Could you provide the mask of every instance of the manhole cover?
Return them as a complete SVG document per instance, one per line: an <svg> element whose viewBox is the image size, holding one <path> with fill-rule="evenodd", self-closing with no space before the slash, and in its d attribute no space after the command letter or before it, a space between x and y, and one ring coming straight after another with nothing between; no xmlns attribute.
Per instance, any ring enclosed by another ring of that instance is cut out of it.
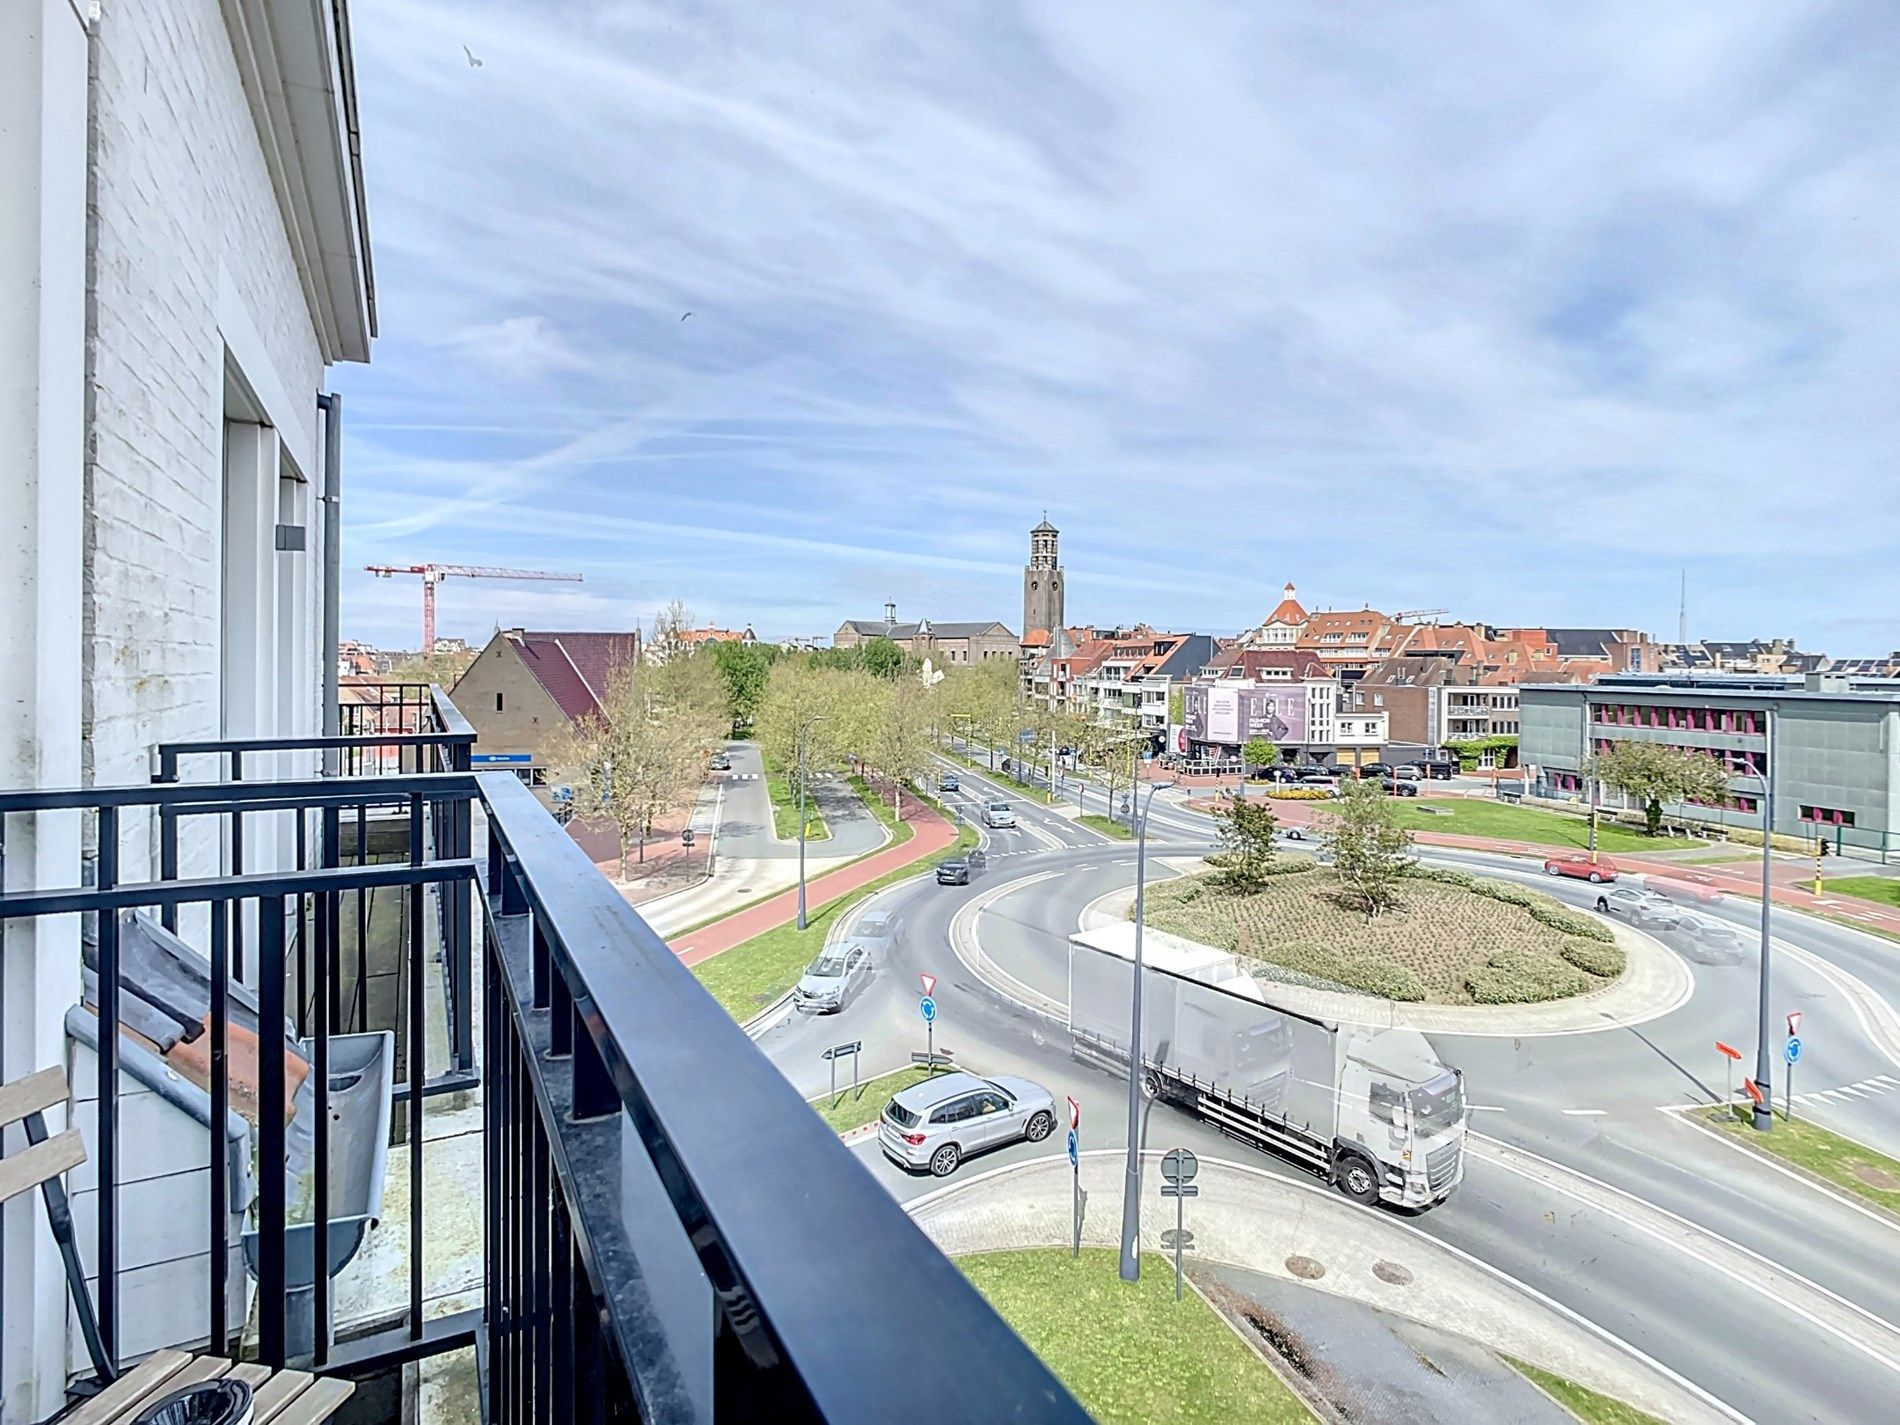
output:
<svg viewBox="0 0 1900 1425"><path fill-rule="evenodd" d="M1318 1261L1306 1256L1295 1255L1286 1259L1285 1266L1292 1275L1303 1280L1317 1280L1325 1274L1325 1267Z"/></svg>
<svg viewBox="0 0 1900 1425"><path fill-rule="evenodd" d="M1375 1263L1373 1273L1380 1280L1392 1285L1406 1285L1412 1282L1413 1274L1409 1269L1397 1263L1382 1260Z"/></svg>
<svg viewBox="0 0 1900 1425"><path fill-rule="evenodd" d="M1856 1177L1867 1184L1883 1191L1900 1191L1900 1177L1885 1169L1864 1165L1856 1165L1852 1170Z"/></svg>

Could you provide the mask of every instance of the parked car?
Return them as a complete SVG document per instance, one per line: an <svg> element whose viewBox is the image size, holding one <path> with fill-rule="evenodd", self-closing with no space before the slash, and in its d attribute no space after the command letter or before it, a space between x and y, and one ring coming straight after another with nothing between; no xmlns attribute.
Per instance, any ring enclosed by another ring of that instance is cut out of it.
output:
<svg viewBox="0 0 1900 1425"><path fill-rule="evenodd" d="M1410 782L1391 777L1383 777L1378 779L1381 783L1386 794L1416 798L1419 794L1419 786L1414 782Z"/></svg>
<svg viewBox="0 0 1900 1425"><path fill-rule="evenodd" d="M815 1012L835 1012L842 1009L870 980L873 967L871 952L867 947L854 941L846 941L836 946L828 947L813 961L794 988L793 996L796 1006Z"/></svg>
<svg viewBox="0 0 1900 1425"><path fill-rule="evenodd" d="M733 764L730 755L723 751L717 751L712 754L709 765L712 770L726 771L731 769Z"/></svg>
<svg viewBox="0 0 1900 1425"><path fill-rule="evenodd" d="M1358 772L1362 777L1389 776L1392 771L1391 765L1378 761L1358 765Z"/></svg>
<svg viewBox="0 0 1900 1425"><path fill-rule="evenodd" d="M1308 767L1300 771L1297 777L1298 783L1310 785L1330 784L1335 781L1337 774L1333 770L1321 767Z"/></svg>
<svg viewBox="0 0 1900 1425"><path fill-rule="evenodd" d="M1449 780L1460 771L1461 764L1455 760L1443 759L1420 759L1411 765L1422 774L1429 779Z"/></svg>
<svg viewBox="0 0 1900 1425"><path fill-rule="evenodd" d="M1600 856L1593 862L1586 853L1575 852L1549 858L1544 863L1544 871L1550 876L1562 876L1586 880L1594 884L1613 882L1618 874L1616 866L1609 858Z"/></svg>
<svg viewBox="0 0 1900 1425"><path fill-rule="evenodd" d="M1014 810L1008 802L999 800L986 803L983 814L985 823L990 828L1013 828L1017 824Z"/></svg>
<svg viewBox="0 0 1900 1425"><path fill-rule="evenodd" d="M941 885L968 885L971 881L971 868L967 860L960 858L953 858L938 863L935 874L937 883Z"/></svg>
<svg viewBox="0 0 1900 1425"><path fill-rule="evenodd" d="M926 1170L936 1177L949 1176L966 1157L1017 1141L1041 1142L1056 1126L1053 1095L1030 1080L1008 1077L985 1079L961 1071L932 1077L899 1092L886 1106L879 1120L878 1141L885 1155L908 1170Z"/></svg>
<svg viewBox="0 0 1900 1425"><path fill-rule="evenodd" d="M1394 769L1393 776L1401 781L1418 782L1423 779L1423 775L1418 767L1410 765L1403 765Z"/></svg>
<svg viewBox="0 0 1900 1425"><path fill-rule="evenodd" d="M961 790L958 774L951 772L945 772L940 775L938 785L941 792L953 792Z"/></svg>

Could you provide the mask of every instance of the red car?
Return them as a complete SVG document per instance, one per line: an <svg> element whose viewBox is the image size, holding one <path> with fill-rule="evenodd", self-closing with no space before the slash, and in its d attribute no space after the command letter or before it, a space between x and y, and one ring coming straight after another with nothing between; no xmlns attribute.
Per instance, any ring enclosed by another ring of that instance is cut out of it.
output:
<svg viewBox="0 0 1900 1425"><path fill-rule="evenodd" d="M1700 872L1682 871L1669 876L1651 875L1642 878L1646 889L1675 901L1708 904L1722 901L1725 897L1712 876Z"/></svg>
<svg viewBox="0 0 1900 1425"><path fill-rule="evenodd" d="M1545 873L1554 876L1565 876L1586 880L1592 883L1602 883L1616 880L1618 873L1615 864L1606 857L1599 856L1595 861L1591 861L1586 853L1573 853L1547 859L1544 864Z"/></svg>

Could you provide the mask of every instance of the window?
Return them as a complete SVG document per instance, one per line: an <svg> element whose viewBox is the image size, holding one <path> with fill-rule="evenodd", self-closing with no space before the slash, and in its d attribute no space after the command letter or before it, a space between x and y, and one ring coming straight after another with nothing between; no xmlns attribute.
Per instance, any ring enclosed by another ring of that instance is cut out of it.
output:
<svg viewBox="0 0 1900 1425"><path fill-rule="evenodd" d="M1850 827L1855 826L1855 814L1850 811L1803 804L1800 808L1800 820L1833 826Z"/></svg>
<svg viewBox="0 0 1900 1425"><path fill-rule="evenodd" d="M1404 1110L1404 1091L1374 1082L1370 1087L1369 1108L1372 1117L1378 1121L1395 1126L1402 1125Z"/></svg>
<svg viewBox="0 0 1900 1425"><path fill-rule="evenodd" d="M537 767L531 769L530 785L544 788L547 784L547 769Z"/></svg>
<svg viewBox="0 0 1900 1425"><path fill-rule="evenodd" d="M495 711L499 713L504 710L504 694L498 691L495 695Z"/></svg>

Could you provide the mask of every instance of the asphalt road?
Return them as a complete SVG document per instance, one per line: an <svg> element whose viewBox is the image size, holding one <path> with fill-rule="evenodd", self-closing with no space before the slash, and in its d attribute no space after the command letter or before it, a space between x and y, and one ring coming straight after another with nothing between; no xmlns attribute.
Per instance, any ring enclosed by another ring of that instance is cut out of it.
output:
<svg viewBox="0 0 1900 1425"><path fill-rule="evenodd" d="M755 743L731 742L726 749L733 765L724 775L724 802L719 822L718 849L720 856L765 859L797 857L797 841L780 841L774 836L772 812L759 749ZM807 842L807 856L853 857L877 848L886 837L882 826L841 777L826 775L812 780L811 793L831 832L829 839Z"/></svg>
<svg viewBox="0 0 1900 1425"><path fill-rule="evenodd" d="M1434 1035L1441 1058L1465 1070L1475 1132L1545 1159L1550 1169L1505 1167L1477 1143L1458 1195L1411 1225L1490 1264L1634 1345L1745 1415L1764 1421L1882 1418L1900 1375L1900 1272L1900 1229L1759 1164L1662 1109L1722 1094L1714 1038L1753 1046L1753 956L1743 965L1693 965L1695 993L1683 1007L1633 1029L1531 1039ZM826 1088L825 1045L861 1037L867 1074L899 1066L924 1045L917 973L937 975L937 1042L983 1072L1022 1074L1082 1104L1084 1148L1126 1144L1126 1082L1074 1062L1065 1031L976 982L948 947L950 917L972 897L1019 880L1039 879L1001 897L979 918L985 953L1042 987L1087 901L1133 882L1133 850L1017 797L1018 830L993 836L991 870L971 888L909 883L879 900L897 914L897 938L878 977L841 1013L816 1020L790 1013L758 1041L806 1094ZM1870 1040L1838 984L1790 955L1775 957L1774 1004L1803 1010L1812 1055L1800 1072L1816 1088L1900 1072ZM1884 962L1870 937L1778 912L1778 931L1888 996L1900 995L1900 970ZM1185 1146L1299 1175L1175 1112L1142 1101L1140 1132L1145 1147ZM1208 818L1158 802L1151 858L1207 850ZM1580 906L1594 901L1593 889L1525 872L1502 858L1433 851L1430 857L1525 879ZM902 1199L937 1186L893 1167L871 1143L854 1151ZM1899 1098L1872 1095L1829 1106L1890 1134ZM1015 1144L977 1159L967 1171L1060 1150L1059 1139L1040 1145ZM1774 1266L1801 1279L1790 1293L1763 1279ZM1740 920L1758 908L1745 904L1713 910ZM976 797L989 791L981 779L958 772Z"/></svg>

